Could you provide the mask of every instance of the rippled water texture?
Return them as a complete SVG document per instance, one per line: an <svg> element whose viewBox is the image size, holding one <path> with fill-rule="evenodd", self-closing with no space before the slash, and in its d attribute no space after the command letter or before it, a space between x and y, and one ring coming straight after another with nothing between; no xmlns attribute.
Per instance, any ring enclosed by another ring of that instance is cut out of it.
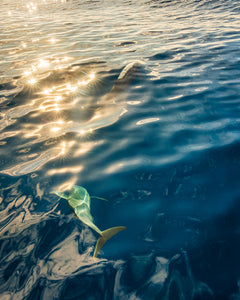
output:
<svg viewBox="0 0 240 300"><path fill-rule="evenodd" d="M240 6L237 0L141 1L116 1L44 0L34 1L1 0L0 41L0 216L0 299L124 299L182 299L240 299L240 270L239 203L240 145ZM127 226L125 230L104 245L96 261L91 257L98 235L78 220L65 200L53 195L50 191L70 189L74 184L84 186L91 195L106 198L108 202L92 198L91 211L95 222L102 230L114 226Z"/></svg>

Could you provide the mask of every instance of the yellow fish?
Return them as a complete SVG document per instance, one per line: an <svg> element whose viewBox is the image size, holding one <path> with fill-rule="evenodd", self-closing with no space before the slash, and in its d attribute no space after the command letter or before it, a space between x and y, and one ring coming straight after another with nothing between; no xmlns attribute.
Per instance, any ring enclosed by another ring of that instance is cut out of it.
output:
<svg viewBox="0 0 240 300"><path fill-rule="evenodd" d="M98 233L100 236L98 239L94 252L93 257L97 257L98 254L100 250L107 240L108 240L113 236L119 232L127 228L123 226L115 227L110 228L104 231L101 231L93 222L93 218L90 212L90 206L91 198L86 189L80 186L73 186L73 187L72 191L68 195L62 192L55 191L51 192L62 198L67 199L68 203L73 209L76 215L80 221L87 225Z"/></svg>

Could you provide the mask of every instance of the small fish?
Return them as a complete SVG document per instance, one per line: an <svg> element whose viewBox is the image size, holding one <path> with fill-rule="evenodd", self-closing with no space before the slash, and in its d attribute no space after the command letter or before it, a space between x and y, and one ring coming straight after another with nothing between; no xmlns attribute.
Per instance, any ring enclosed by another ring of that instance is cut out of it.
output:
<svg viewBox="0 0 240 300"><path fill-rule="evenodd" d="M110 228L104 231L101 231L93 222L93 218L90 212L90 204L91 198L86 189L80 186L79 186L74 185L72 190L68 195L62 192L54 191L51 193L58 195L58 196L67 200L69 205L72 207L76 215L79 219L81 221L97 232L100 236L97 242L94 252L93 257L97 257L98 254L100 250L107 240L108 240L113 236L119 232L127 228L123 226L115 227ZM98 198L104 200L106 199ZM93 198L97 198L99 197L95 197Z"/></svg>

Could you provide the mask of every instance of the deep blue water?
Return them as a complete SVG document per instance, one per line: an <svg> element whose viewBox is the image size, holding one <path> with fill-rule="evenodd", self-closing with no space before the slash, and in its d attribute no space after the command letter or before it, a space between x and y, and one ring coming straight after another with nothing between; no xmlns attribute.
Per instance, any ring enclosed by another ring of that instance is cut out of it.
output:
<svg viewBox="0 0 240 300"><path fill-rule="evenodd" d="M238 0L141 1L115 1L45 0L33 1L2 0L0 4L1 11L0 34L0 205L0 299L45 299L153 300L240 299L240 63L240 5ZM128 227L105 244L96 261L92 257L98 235L78 220L65 200L50 193L54 190L65 190L77 185L85 187L91 195L106 198L108 202L92 198L91 211L95 222L102 230L120 225ZM141 64L140 70L133 74L127 84L112 92L123 69L134 61Z"/></svg>

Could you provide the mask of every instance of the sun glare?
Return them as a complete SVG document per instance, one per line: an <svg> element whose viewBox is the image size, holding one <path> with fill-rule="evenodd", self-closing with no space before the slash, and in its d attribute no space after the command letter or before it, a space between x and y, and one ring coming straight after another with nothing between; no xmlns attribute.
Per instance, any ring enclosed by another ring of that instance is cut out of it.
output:
<svg viewBox="0 0 240 300"><path fill-rule="evenodd" d="M51 38L50 41L50 43L54 44L56 41L56 39L55 38Z"/></svg>
<svg viewBox="0 0 240 300"><path fill-rule="evenodd" d="M65 154L66 148L66 144L67 143L63 142L61 148L61 150L60 154L63 155Z"/></svg>
<svg viewBox="0 0 240 300"><path fill-rule="evenodd" d="M33 85L37 82L35 78L31 78L28 82L29 82L29 84Z"/></svg>
<svg viewBox="0 0 240 300"><path fill-rule="evenodd" d="M59 101L62 100L62 96L57 96L55 99L55 101Z"/></svg>
<svg viewBox="0 0 240 300"><path fill-rule="evenodd" d="M95 77L95 73L91 73L89 76L90 80L93 80Z"/></svg>
<svg viewBox="0 0 240 300"><path fill-rule="evenodd" d="M26 76L29 76L31 73L31 71L28 71L28 70L24 72L25 77Z"/></svg>
<svg viewBox="0 0 240 300"><path fill-rule="evenodd" d="M60 109L56 103L55 106L54 110L58 112L59 110L60 112Z"/></svg>
<svg viewBox="0 0 240 300"><path fill-rule="evenodd" d="M49 66L49 62L43 59L40 59L38 66L39 68L43 68Z"/></svg>
<svg viewBox="0 0 240 300"><path fill-rule="evenodd" d="M55 127L51 128L52 133L53 132L56 132L60 130L62 128L56 127Z"/></svg>

